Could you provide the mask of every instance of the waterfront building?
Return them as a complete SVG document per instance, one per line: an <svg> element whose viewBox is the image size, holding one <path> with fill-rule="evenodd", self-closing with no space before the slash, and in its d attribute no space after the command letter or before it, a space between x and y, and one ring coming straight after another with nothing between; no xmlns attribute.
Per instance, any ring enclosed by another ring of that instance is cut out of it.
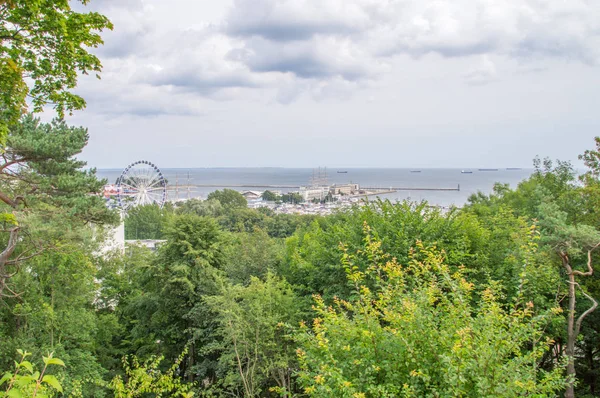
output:
<svg viewBox="0 0 600 398"><path fill-rule="evenodd" d="M351 183L347 184L335 184L330 188L330 192L334 195L349 195L358 194L359 192L359 184L354 184Z"/></svg>
<svg viewBox="0 0 600 398"><path fill-rule="evenodd" d="M248 190L250 191L243 191L242 194L247 200L253 200L260 199L262 195L262 192L258 191L252 191Z"/></svg>
<svg viewBox="0 0 600 398"><path fill-rule="evenodd" d="M309 202L315 199L321 201L326 197L329 192L329 187L321 186L315 187L300 187L299 193L302 197L304 201Z"/></svg>

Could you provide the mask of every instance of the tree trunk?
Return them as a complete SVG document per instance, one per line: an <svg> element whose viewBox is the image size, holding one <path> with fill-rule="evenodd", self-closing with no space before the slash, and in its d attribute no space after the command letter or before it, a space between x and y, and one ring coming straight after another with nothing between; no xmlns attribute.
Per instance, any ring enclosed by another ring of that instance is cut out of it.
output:
<svg viewBox="0 0 600 398"><path fill-rule="evenodd" d="M567 386L565 393L565 398L574 398L574 386L576 373L574 364L575 344L577 337L580 332L581 326L584 318L595 310L598 306L598 302L584 291L575 280L575 276L592 276L594 271L592 264L592 252L600 246L599 242L587 252L587 271L583 272L582 271L574 270L570 263L569 256L564 252L559 253L562 259L563 265L567 273L569 286L569 303L567 333L567 341L566 354L568 358L567 371L567 377L572 380ZM577 285L581 289L582 294L592 302L592 306L584 312L575 320L576 293L575 289Z"/></svg>
<svg viewBox="0 0 600 398"><path fill-rule="evenodd" d="M575 379L574 352L576 335L574 330L575 318L575 306L576 302L575 289L575 281L573 273L569 271L568 275L569 279L569 302L567 333L567 339L566 354L568 358L567 373L568 378L572 379L570 383L567 386L565 393L565 398L574 398L574 383ZM570 268L567 264L568 272Z"/></svg>
<svg viewBox="0 0 600 398"><path fill-rule="evenodd" d="M6 266L10 258L16 247L18 241L19 229L18 227L14 227L9 231L10 233L9 239L6 248L0 254L0 299L2 298L10 276L9 272Z"/></svg>

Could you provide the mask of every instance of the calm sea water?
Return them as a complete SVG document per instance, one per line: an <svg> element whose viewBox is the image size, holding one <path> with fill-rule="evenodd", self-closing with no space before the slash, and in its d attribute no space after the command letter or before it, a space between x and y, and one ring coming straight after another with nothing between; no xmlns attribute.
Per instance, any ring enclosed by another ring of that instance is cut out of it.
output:
<svg viewBox="0 0 600 398"><path fill-rule="evenodd" d="M378 187L382 188L395 187L418 188L455 188L460 184L460 191L421 191L415 190L401 191L381 196L393 200L401 200L409 198L416 201L424 200L437 205L447 206L452 204L460 206L464 204L470 195L479 191L489 194L495 182L508 183L513 188L521 181L529 177L533 173L531 169L484 171L472 170L473 174L463 174L460 169L423 169L419 172L413 172L409 169L348 168L350 169L327 169L328 184L357 183L364 187ZM195 197L205 198L212 191L224 188L218 185L284 185L296 186L309 185L314 171L308 168L198 168L194 169L160 169L169 183L168 199ZM109 183L114 183L123 171L114 169L98 169L99 177L108 179ZM189 180L189 185L217 185L216 187L186 187ZM231 188L241 191L253 188ZM175 190L175 185L179 186L177 196ZM275 189L284 192L289 189ZM338 171L347 171L347 173L338 173ZM264 190L264 188L255 188L255 190Z"/></svg>

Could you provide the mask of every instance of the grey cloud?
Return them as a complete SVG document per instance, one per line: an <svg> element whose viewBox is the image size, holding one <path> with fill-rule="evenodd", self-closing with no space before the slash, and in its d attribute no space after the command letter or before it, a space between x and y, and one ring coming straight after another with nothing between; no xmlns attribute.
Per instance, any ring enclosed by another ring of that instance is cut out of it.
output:
<svg viewBox="0 0 600 398"><path fill-rule="evenodd" d="M358 80L371 77L377 74L381 66L379 62L368 54L362 51L346 39L332 38L314 38L310 41L286 43L276 42L259 38L255 38L246 41L244 49L234 51L229 54L230 59L241 62L246 65L254 72L272 72L291 73L302 79L325 79L338 76L350 81Z"/></svg>
<svg viewBox="0 0 600 398"><path fill-rule="evenodd" d="M226 33L235 36L259 36L276 41L291 41L308 39L317 34L348 34L356 32L358 30L342 24L330 23L312 23L309 21L298 21L294 23L285 21L266 21L262 24L261 21L251 21L255 23L231 23L225 30Z"/></svg>
<svg viewBox="0 0 600 398"><path fill-rule="evenodd" d="M223 88L236 87L245 88L260 87L260 84L253 79L249 74L242 71L238 71L215 74L206 73L201 70L188 68L178 69L173 68L160 71L149 72L144 76L140 76L138 79L143 82L156 86L174 86L180 88L197 92L203 94L210 94Z"/></svg>
<svg viewBox="0 0 600 398"><path fill-rule="evenodd" d="M224 31L228 34L235 36L258 36L275 41L292 41L309 39L316 35L333 35L337 34L346 35L359 32L365 29L368 19L363 10L349 2L350 6L335 6L336 2L325 1L321 2L282 0L277 1L269 0L236 0L232 9L227 17Z"/></svg>

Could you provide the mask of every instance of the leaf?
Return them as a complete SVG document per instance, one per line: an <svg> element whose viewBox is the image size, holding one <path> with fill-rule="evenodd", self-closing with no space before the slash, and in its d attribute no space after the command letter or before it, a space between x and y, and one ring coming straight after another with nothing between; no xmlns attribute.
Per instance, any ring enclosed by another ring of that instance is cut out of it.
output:
<svg viewBox="0 0 600 398"><path fill-rule="evenodd" d="M44 362L48 365L57 365L65 367L65 366L64 362L60 359L56 358L46 358Z"/></svg>
<svg viewBox="0 0 600 398"><path fill-rule="evenodd" d="M24 396L19 389L12 389L11 390L7 392L6 396L8 397L19 398L23 398Z"/></svg>
<svg viewBox="0 0 600 398"><path fill-rule="evenodd" d="M55 376L51 375L45 375L42 380L43 383L46 383L51 386L58 391L61 392L63 391L62 387L59 381L57 380Z"/></svg>
<svg viewBox="0 0 600 398"><path fill-rule="evenodd" d="M32 364L28 361L22 361L19 365L19 367L23 367L27 369L30 372L28 373L33 373L33 368Z"/></svg>
<svg viewBox="0 0 600 398"><path fill-rule="evenodd" d="M17 220L15 215L11 213L0 213L0 223L4 223L13 225L17 226L18 224ZM22 351L20 352L18 351L20 355L23 355Z"/></svg>
<svg viewBox="0 0 600 398"><path fill-rule="evenodd" d="M6 372L2 378L0 380L0 386L6 382L6 381L11 379L12 378L12 374L8 372Z"/></svg>

